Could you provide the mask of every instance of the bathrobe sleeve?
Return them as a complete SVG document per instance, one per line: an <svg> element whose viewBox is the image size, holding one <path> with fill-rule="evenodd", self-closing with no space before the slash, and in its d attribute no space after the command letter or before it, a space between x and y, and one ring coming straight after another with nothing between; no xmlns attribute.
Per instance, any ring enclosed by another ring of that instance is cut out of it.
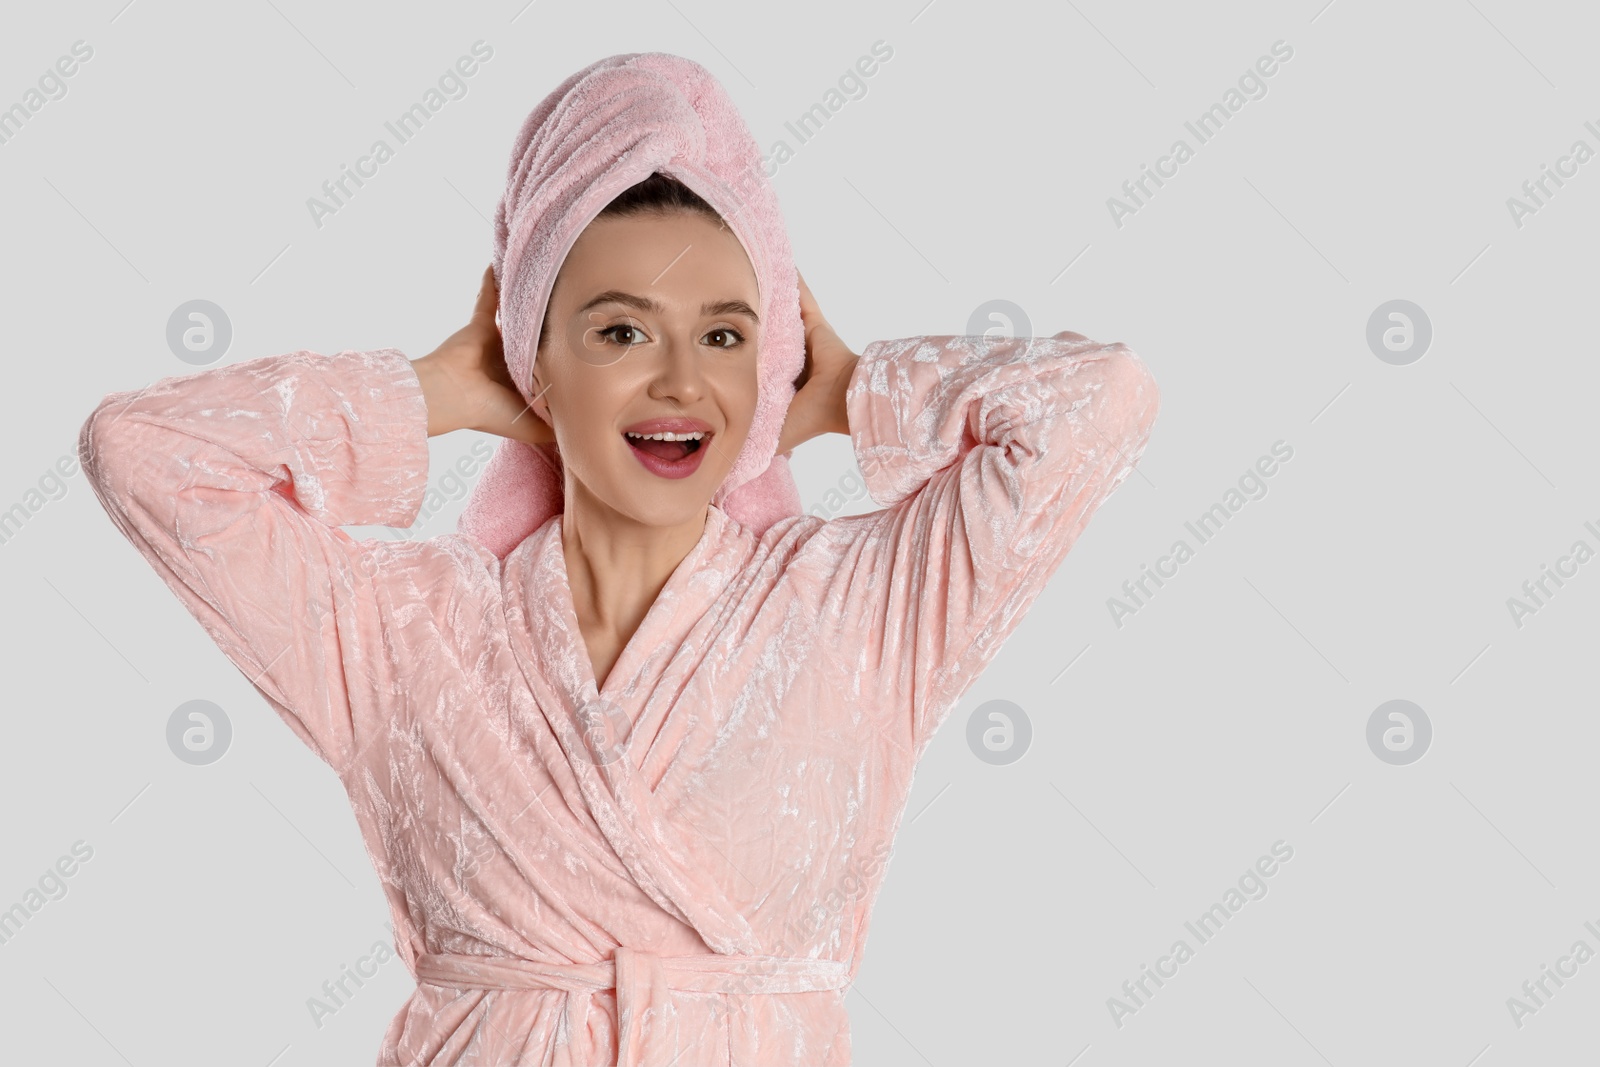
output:
<svg viewBox="0 0 1600 1067"><path fill-rule="evenodd" d="M363 738L357 724L374 722L395 682L384 648L378 601L380 583L402 584L385 541L355 541L339 525L409 526L419 513L428 474L427 411L420 381L401 351L384 349L324 356L304 350L158 381L142 391L110 393L91 414L79 434L79 457L95 493L112 520L282 719L341 777Z"/></svg>
<svg viewBox="0 0 1600 1067"><path fill-rule="evenodd" d="M1100 505L1127 476L1143 453L1159 404L1159 391L1144 362L1122 343L1101 344L1067 331L1048 338L915 337L872 343L862 351L846 395L852 445L868 489L884 510L844 521L852 525L845 566L824 614L843 620L848 631L832 635L855 693L918 758L953 705L994 657Z"/></svg>

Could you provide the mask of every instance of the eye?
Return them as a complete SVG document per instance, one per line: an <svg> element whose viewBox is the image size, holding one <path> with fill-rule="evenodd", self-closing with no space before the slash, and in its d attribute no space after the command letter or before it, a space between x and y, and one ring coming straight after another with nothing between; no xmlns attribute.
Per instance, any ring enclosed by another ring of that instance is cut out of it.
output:
<svg viewBox="0 0 1600 1067"><path fill-rule="evenodd" d="M713 347L733 348L743 344L745 339L739 331L728 327L718 327L704 335L708 338L713 338L719 336L736 338L730 343L719 343L713 342Z"/></svg>
<svg viewBox="0 0 1600 1067"><path fill-rule="evenodd" d="M599 336L603 338L610 337L616 331L630 331L638 337L633 340L618 340L618 343L629 346L642 343L643 334L638 327L628 323L620 323L598 331Z"/></svg>

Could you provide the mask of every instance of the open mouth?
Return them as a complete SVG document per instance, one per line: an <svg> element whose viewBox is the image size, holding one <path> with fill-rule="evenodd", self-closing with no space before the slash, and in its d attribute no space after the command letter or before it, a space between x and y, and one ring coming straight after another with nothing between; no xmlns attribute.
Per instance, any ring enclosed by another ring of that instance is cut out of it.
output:
<svg viewBox="0 0 1600 1067"><path fill-rule="evenodd" d="M647 437L624 432L624 437L636 459L649 471L659 476L673 479L687 477L695 473L704 458L711 435L707 432L693 435L659 434Z"/></svg>
<svg viewBox="0 0 1600 1067"><path fill-rule="evenodd" d="M624 434L629 445L638 450L670 462L680 461L698 451L704 443L704 439L662 440L651 438L643 438Z"/></svg>

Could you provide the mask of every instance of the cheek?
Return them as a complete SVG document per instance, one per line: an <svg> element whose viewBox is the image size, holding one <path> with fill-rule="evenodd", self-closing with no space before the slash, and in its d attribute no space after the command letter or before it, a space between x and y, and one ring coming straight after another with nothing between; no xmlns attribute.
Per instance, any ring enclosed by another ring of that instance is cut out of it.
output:
<svg viewBox="0 0 1600 1067"><path fill-rule="evenodd" d="M548 405L555 426L579 449L587 449L586 443L598 442L608 435L626 405L625 389L618 376L592 367L562 367L559 374L542 374L542 387L548 387L539 403Z"/></svg>
<svg viewBox="0 0 1600 1067"><path fill-rule="evenodd" d="M724 399L724 414L728 421L728 430L747 433L752 423L757 402L759 398L759 383L755 369L751 366L730 368L722 392Z"/></svg>

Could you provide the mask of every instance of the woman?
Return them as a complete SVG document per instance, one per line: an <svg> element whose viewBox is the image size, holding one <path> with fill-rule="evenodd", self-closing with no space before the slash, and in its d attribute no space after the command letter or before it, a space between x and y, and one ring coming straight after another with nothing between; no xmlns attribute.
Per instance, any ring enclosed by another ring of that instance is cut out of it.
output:
<svg viewBox="0 0 1600 1067"><path fill-rule="evenodd" d="M1159 403L1155 383L1133 352L1064 332L1051 338L912 337L848 350L795 273L770 185L748 179L756 147L714 78L686 59L654 53L611 57L575 74L528 117L496 221L496 256L469 324L420 360L393 349L263 357L108 396L83 426L82 463L109 515L291 728L340 775L392 908L397 949L419 985L384 1035L379 1064L849 1064L846 988L860 966L871 909L919 758L951 708L1012 632L1093 514L1141 456ZM410 525L428 484L428 438L468 427L505 439L454 534L418 541L352 540L339 525ZM800 514L785 454L827 432L847 433L880 512L825 521Z"/></svg>

